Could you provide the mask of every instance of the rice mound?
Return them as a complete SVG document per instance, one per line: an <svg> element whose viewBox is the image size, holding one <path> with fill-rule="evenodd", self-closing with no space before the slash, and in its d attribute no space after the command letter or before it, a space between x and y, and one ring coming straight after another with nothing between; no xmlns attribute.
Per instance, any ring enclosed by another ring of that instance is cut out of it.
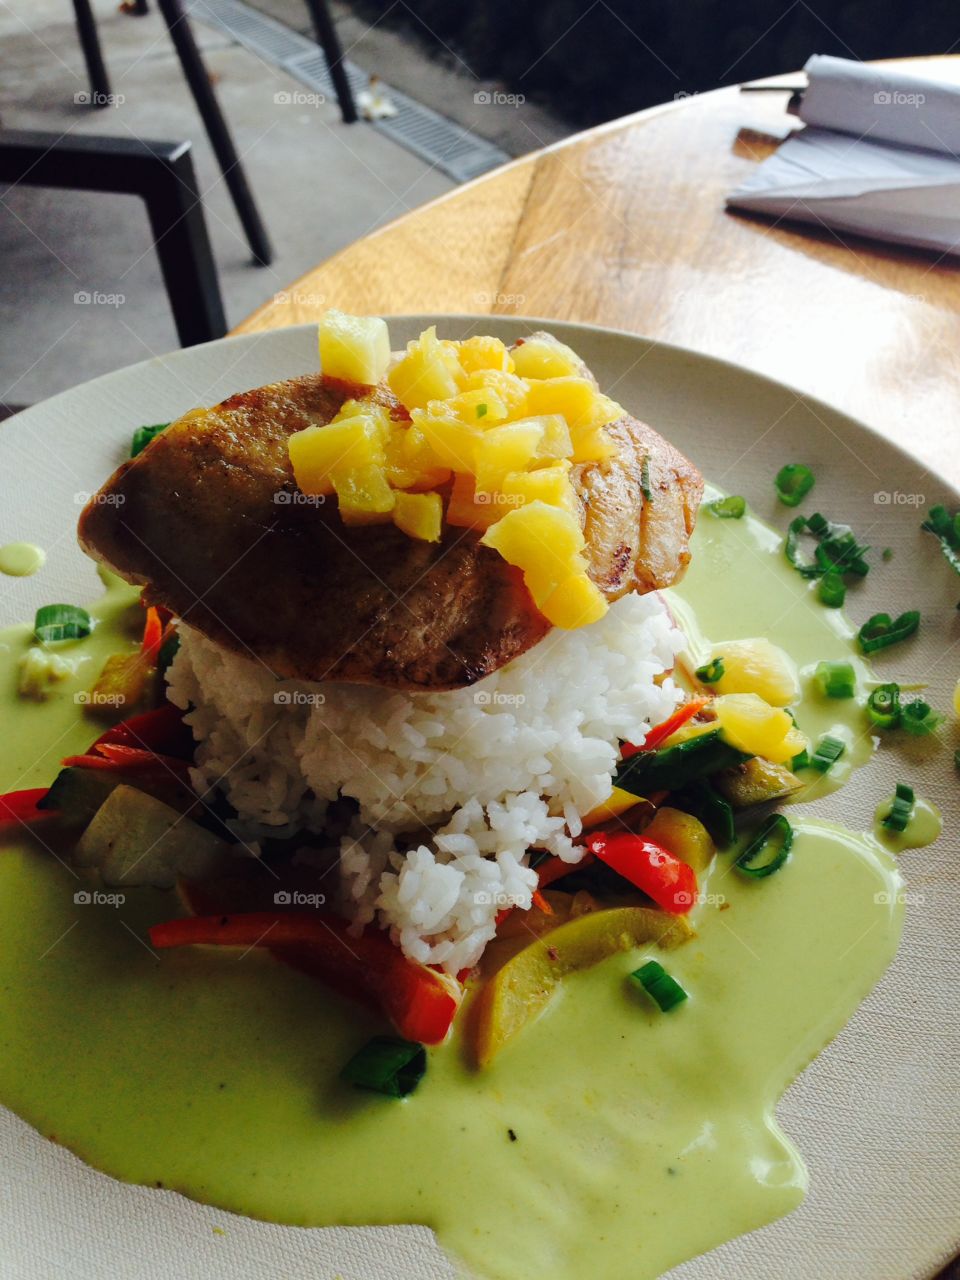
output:
<svg viewBox="0 0 960 1280"><path fill-rule="evenodd" d="M661 598L628 594L594 624L571 632L554 629L528 652L470 688L451 692L410 694L344 683L278 680L258 659L236 654L181 623L179 652L168 673L170 700L183 709L199 745L191 779L200 795L221 791L238 816L230 823L242 840L323 832L328 806L341 795L356 799L360 811L340 840L338 910L360 925L379 920L410 958L455 972L475 964L494 932L496 915L507 904L527 910L537 881L526 856L534 846L576 863L583 853L572 841L582 831L581 816L607 797L622 738L640 744L651 726L667 717L682 697L669 672L684 643Z"/></svg>

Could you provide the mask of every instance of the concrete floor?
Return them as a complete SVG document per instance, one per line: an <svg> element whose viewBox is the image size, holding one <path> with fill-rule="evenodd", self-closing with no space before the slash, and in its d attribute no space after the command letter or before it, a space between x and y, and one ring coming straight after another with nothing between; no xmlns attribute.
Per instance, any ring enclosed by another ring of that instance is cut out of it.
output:
<svg viewBox="0 0 960 1280"><path fill-rule="evenodd" d="M314 107L276 103L274 94L304 87L198 22L193 25L277 253L271 268L255 268L161 20L155 12L142 19L119 15L114 0L94 0L104 51L120 104L96 111L73 100L88 87L69 4L61 0L13 0L0 6L0 44L3 67L0 120L6 128L191 140L230 325L318 262L379 225L451 188L451 181L367 125L343 126L333 102ZM177 341L154 253L144 208L138 199L21 187L0 191L0 403L27 404L106 371L177 347ZM79 293L115 296L115 301L83 304L74 300Z"/></svg>

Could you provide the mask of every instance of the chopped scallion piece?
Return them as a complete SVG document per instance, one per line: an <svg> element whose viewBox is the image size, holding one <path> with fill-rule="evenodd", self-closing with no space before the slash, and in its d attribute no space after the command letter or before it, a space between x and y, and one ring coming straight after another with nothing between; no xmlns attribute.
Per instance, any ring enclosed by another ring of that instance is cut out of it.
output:
<svg viewBox="0 0 960 1280"><path fill-rule="evenodd" d="M903 704L900 725L903 729L916 736L925 736L930 734L940 727L946 717L935 711L926 701L919 700Z"/></svg>
<svg viewBox="0 0 960 1280"><path fill-rule="evenodd" d="M873 725L882 730L891 730L900 726L902 711L900 701L900 686L895 683L886 683L873 690L869 696L867 704L868 717Z"/></svg>
<svg viewBox="0 0 960 1280"><path fill-rule="evenodd" d="M903 833L913 815L915 804L915 796L913 788L906 784L897 783L894 796L889 813L882 820L882 824L886 829Z"/></svg>
<svg viewBox="0 0 960 1280"><path fill-rule="evenodd" d="M643 497L646 502L652 501L652 492L650 487L649 470L649 459L646 455L642 461L641 470L641 489Z"/></svg>
<svg viewBox="0 0 960 1280"><path fill-rule="evenodd" d="M822 693L827 697L837 699L849 698L854 696L856 685L855 673L852 664L847 662L820 661L813 676Z"/></svg>
<svg viewBox="0 0 960 1280"><path fill-rule="evenodd" d="M894 620L889 614L881 613L873 615L863 624L858 633L858 642L862 653L868 654L900 642L916 632L920 623L920 612L915 610L904 613Z"/></svg>
<svg viewBox="0 0 960 1280"><path fill-rule="evenodd" d="M863 558L868 548L858 544L849 526L828 521L821 513L815 513L811 517L797 516L789 525L784 549L788 561L803 577L814 578L833 573L841 577L847 574L865 576L869 571L869 566ZM798 541L803 533L808 533L816 539L815 558L813 562L801 561Z"/></svg>
<svg viewBox="0 0 960 1280"><path fill-rule="evenodd" d="M486 416L489 407L485 403L481 403L476 406L476 417L479 418Z"/></svg>
<svg viewBox="0 0 960 1280"><path fill-rule="evenodd" d="M818 585L818 598L825 606L837 608L844 606L846 587L840 573L834 570L829 570L822 576Z"/></svg>
<svg viewBox="0 0 960 1280"><path fill-rule="evenodd" d="M356 1086L396 1098L405 1097L415 1090L426 1071L427 1064L426 1051L422 1044L391 1036L375 1036L354 1055L341 1070L341 1079Z"/></svg>
<svg viewBox="0 0 960 1280"><path fill-rule="evenodd" d="M943 505L937 504L930 509L926 520L922 523L921 528L932 533L939 539L943 555L956 573L960 574L960 510L951 517Z"/></svg>
<svg viewBox="0 0 960 1280"><path fill-rule="evenodd" d="M793 757L790 763L790 770L795 773L801 769L809 767L810 761L808 750L804 749Z"/></svg>
<svg viewBox="0 0 960 1280"><path fill-rule="evenodd" d="M172 424L168 422L138 427L135 432L132 440L130 457L135 457L159 434Z"/></svg>
<svg viewBox="0 0 960 1280"><path fill-rule="evenodd" d="M89 613L83 608L67 604L54 604L38 608L35 616L34 631L36 637L42 644L69 639L79 639L90 635L93 628L93 622Z"/></svg>
<svg viewBox="0 0 960 1280"><path fill-rule="evenodd" d="M815 750L809 761L809 766L822 773L826 774L843 754L847 745L841 740L829 735L824 735L819 741Z"/></svg>
<svg viewBox="0 0 960 1280"><path fill-rule="evenodd" d="M894 557L894 550L890 547L885 547L882 552L882 558L885 562L889 562Z"/></svg>
<svg viewBox="0 0 960 1280"><path fill-rule="evenodd" d="M696 678L703 683L708 684L716 683L724 676L724 664L722 656L717 656L702 666L695 670L695 674Z"/></svg>
<svg viewBox="0 0 960 1280"><path fill-rule="evenodd" d="M813 472L806 466L802 464L786 464L778 473L775 479L775 486L781 502L790 507L796 507L811 490L815 484L815 478Z"/></svg>
<svg viewBox="0 0 960 1280"><path fill-rule="evenodd" d="M730 495L721 499L715 500L706 504L711 513L720 518L729 518L738 519L742 518L746 510L746 500L740 495Z"/></svg>
<svg viewBox="0 0 960 1280"><path fill-rule="evenodd" d="M754 838L736 860L735 865L742 874L758 879L767 877L781 868L789 855L793 839L793 829L783 814L773 814L761 827Z"/></svg>
<svg viewBox="0 0 960 1280"><path fill-rule="evenodd" d="M649 961L631 974L631 978L638 983L656 1003L662 1012L667 1012L688 999L688 992L656 961Z"/></svg>

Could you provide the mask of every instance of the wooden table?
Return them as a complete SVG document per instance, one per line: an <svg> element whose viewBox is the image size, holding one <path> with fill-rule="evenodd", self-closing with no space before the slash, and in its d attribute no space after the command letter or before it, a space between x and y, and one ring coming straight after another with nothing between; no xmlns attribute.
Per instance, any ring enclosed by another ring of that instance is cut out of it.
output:
<svg viewBox="0 0 960 1280"><path fill-rule="evenodd" d="M452 312L518 314L599 323L733 360L826 400L902 443L938 471L960 484L960 261L807 230L725 212L723 200L797 123L785 112L787 93L741 93L733 87L678 100L619 120L518 160L395 221L342 251L292 285L283 302L269 302L240 325L237 332L249 332L317 319L326 307L377 314ZM960 57L899 64L960 81Z"/></svg>

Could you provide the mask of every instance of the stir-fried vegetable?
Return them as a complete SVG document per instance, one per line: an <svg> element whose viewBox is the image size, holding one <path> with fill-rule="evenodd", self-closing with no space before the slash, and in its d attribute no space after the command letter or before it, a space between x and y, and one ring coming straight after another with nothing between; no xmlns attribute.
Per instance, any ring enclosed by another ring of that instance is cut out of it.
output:
<svg viewBox="0 0 960 1280"><path fill-rule="evenodd" d="M172 425L168 422L137 427L133 435L130 454L131 458L138 456L154 438Z"/></svg>
<svg viewBox="0 0 960 1280"><path fill-rule="evenodd" d="M713 785L737 810L786 798L804 786L789 767L759 757L754 757L718 774L713 780ZM795 757L791 764L795 768L803 767L806 761L797 762Z"/></svg>
<svg viewBox="0 0 960 1280"><path fill-rule="evenodd" d="M648 896L664 910L672 914L684 914L689 912L696 901L697 879L693 868L647 836L628 833L596 832L587 837L586 846L594 856Z"/></svg>
<svg viewBox="0 0 960 1280"><path fill-rule="evenodd" d="M708 695L690 699L682 705L664 721L652 728L646 736L641 747L625 742L622 747L622 759L626 760L640 752L650 752L659 747L712 701Z"/></svg>
<svg viewBox="0 0 960 1280"><path fill-rule="evenodd" d="M655 791L674 791L697 779L710 776L722 769L730 767L745 759L745 753L725 741L718 728L670 746L651 751L643 750L622 761L614 778L614 786L639 796L648 796Z"/></svg>
<svg viewBox="0 0 960 1280"><path fill-rule="evenodd" d="M47 788L33 788L13 791L0 796L0 834L37 823L56 816L51 807L47 807L42 804L47 795Z"/></svg>
<svg viewBox="0 0 960 1280"><path fill-rule="evenodd" d="M662 1012L668 1012L688 999L688 992L656 961L649 961L630 975L632 980L638 983L654 1001Z"/></svg>
<svg viewBox="0 0 960 1280"><path fill-rule="evenodd" d="M113 726L100 736L92 746L91 751L96 753L102 745L115 745L140 749L160 755L185 760L193 759L194 743L190 728L184 723L182 710L166 702L162 707L133 716Z"/></svg>
<svg viewBox="0 0 960 1280"><path fill-rule="evenodd" d="M83 608L67 604L52 604L40 608L35 612L34 633L40 643L50 643L70 639L80 639L90 635L94 625L90 614Z"/></svg>
<svg viewBox="0 0 960 1280"><path fill-rule="evenodd" d="M643 840L655 843L691 868L698 875L705 872L714 858L716 851L714 843L704 823L691 813L671 806L663 806L657 810L652 820L643 830ZM714 795L718 805L723 805L722 800Z"/></svg>
<svg viewBox="0 0 960 1280"><path fill-rule="evenodd" d="M274 951L280 958L319 979L342 994L368 1006L381 1009L405 1039L426 1044L439 1043L446 1037L459 1005L462 990L453 978L411 961L378 929L355 937L346 921L324 913L273 913L255 912L236 915L180 918L150 928L150 942L157 949L197 944L247 948L263 947Z"/></svg>
<svg viewBox="0 0 960 1280"><path fill-rule="evenodd" d="M717 656L695 670L695 676L701 683L708 684L716 683L724 676L725 668L723 656Z"/></svg>
<svg viewBox="0 0 960 1280"><path fill-rule="evenodd" d="M588 913L558 927L530 944L502 966L481 991L474 1006L474 1039L477 1061L483 1067L548 1004L564 975L593 966L611 955L653 942L665 950L678 946L694 935L684 917L642 907L620 907Z"/></svg>
<svg viewBox="0 0 960 1280"><path fill-rule="evenodd" d="M353 1056L341 1070L341 1079L357 1087L393 1098L406 1097L417 1088L427 1069L426 1051L423 1045L396 1037L376 1035Z"/></svg>
<svg viewBox="0 0 960 1280"><path fill-rule="evenodd" d="M702 779L690 783L676 797L677 803L683 806L683 810L698 818L716 844L727 845L735 838L735 826L733 810L727 798L715 788L716 781L749 765L748 761L735 769L722 772L713 782ZM684 858L697 868L694 860ZM672 848L668 839L667 844Z"/></svg>

